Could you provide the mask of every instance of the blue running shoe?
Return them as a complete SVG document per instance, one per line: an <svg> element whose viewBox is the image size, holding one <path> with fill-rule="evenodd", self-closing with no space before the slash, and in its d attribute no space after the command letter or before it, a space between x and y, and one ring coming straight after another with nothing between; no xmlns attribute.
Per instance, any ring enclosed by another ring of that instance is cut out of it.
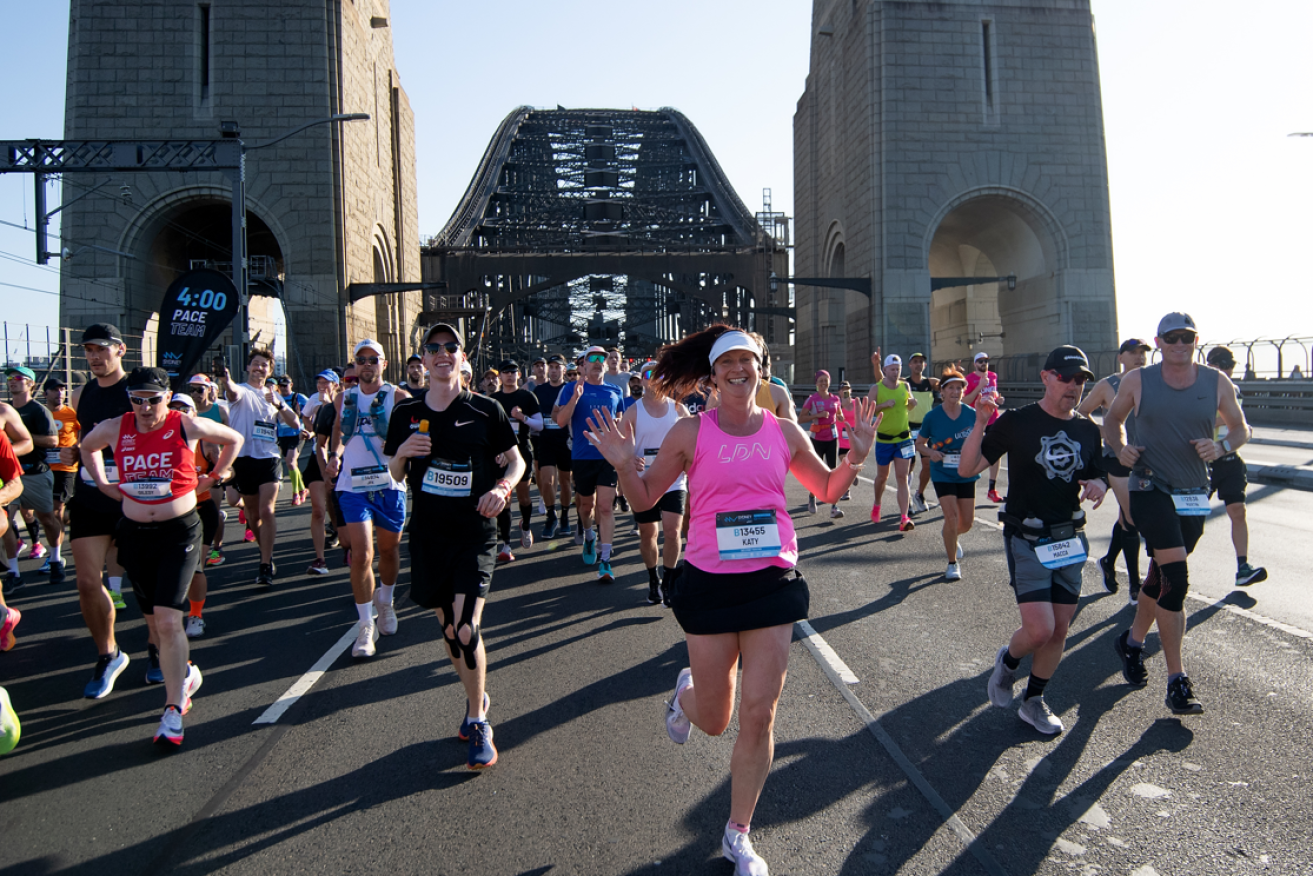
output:
<svg viewBox="0 0 1313 876"><path fill-rule="evenodd" d="M604 585L608 585L614 582L614 577L610 561L602 560L598 566L598 583Z"/></svg>
<svg viewBox="0 0 1313 876"><path fill-rule="evenodd" d="M458 739L463 742L468 741L470 732L470 728L474 721L468 717L468 699L467 702L467 715L463 720L460 728L458 732ZM486 690L483 696L483 710L485 717L490 706L490 698Z"/></svg>
<svg viewBox="0 0 1313 876"><path fill-rule="evenodd" d="M51 567L51 560L49 556L47 556L42 566L38 568L37 573L43 575L49 574Z"/></svg>
<svg viewBox="0 0 1313 876"><path fill-rule="evenodd" d="M597 542L595 538L592 539L584 538L582 555L583 561L586 565L593 565L597 563L598 555Z"/></svg>
<svg viewBox="0 0 1313 876"><path fill-rule="evenodd" d="M84 690L84 697L91 699L101 699L108 695L113 689L114 682L127 666L130 660L126 653L120 650L116 656L102 655L97 661L92 678L87 684Z"/></svg>
<svg viewBox="0 0 1313 876"><path fill-rule="evenodd" d="M493 742L493 730L487 721L471 722L469 729L469 743L468 766L470 770L480 770L494 765L499 757Z"/></svg>
<svg viewBox="0 0 1313 876"><path fill-rule="evenodd" d="M160 665L158 647L148 644L148 667L145 676L145 682L149 685L154 685L163 684L165 680L163 672Z"/></svg>

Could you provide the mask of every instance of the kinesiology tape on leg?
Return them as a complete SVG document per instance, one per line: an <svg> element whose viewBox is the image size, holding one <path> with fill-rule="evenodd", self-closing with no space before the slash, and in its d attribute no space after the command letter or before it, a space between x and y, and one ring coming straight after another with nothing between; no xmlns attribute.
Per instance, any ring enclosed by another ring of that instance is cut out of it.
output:
<svg viewBox="0 0 1313 876"><path fill-rule="evenodd" d="M467 628L471 631L469 643L461 643L460 646L464 653L464 660L469 669L476 669L476 654L480 641L480 627L473 621L476 598L466 596L459 625L455 630L458 644L461 630Z"/></svg>

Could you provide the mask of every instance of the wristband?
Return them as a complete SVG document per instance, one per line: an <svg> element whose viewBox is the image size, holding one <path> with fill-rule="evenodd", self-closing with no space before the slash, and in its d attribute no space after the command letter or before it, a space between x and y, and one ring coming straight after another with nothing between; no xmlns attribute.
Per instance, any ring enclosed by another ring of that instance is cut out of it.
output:
<svg viewBox="0 0 1313 876"><path fill-rule="evenodd" d="M507 479L501 478L494 483L494 488L500 487L505 490L505 496L502 498L508 498L513 491L513 487Z"/></svg>
<svg viewBox="0 0 1313 876"><path fill-rule="evenodd" d="M864 468L864 462L860 464L854 464L851 460L851 449L844 457L845 464L853 471L858 472Z"/></svg>

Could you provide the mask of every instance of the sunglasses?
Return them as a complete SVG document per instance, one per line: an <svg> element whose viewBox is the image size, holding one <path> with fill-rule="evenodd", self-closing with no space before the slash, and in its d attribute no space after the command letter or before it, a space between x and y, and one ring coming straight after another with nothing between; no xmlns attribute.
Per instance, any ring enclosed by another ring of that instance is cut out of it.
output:
<svg viewBox="0 0 1313 876"><path fill-rule="evenodd" d="M157 395L143 398L135 395L130 395L130 400L132 404L139 406L143 405L154 406L158 405L164 401L165 395Z"/></svg>
<svg viewBox="0 0 1313 876"><path fill-rule="evenodd" d="M1196 333L1191 331L1179 331L1175 332L1170 332L1160 337L1164 343L1169 345L1184 344L1193 344L1196 339Z"/></svg>
<svg viewBox="0 0 1313 876"><path fill-rule="evenodd" d="M345 377L342 379L342 383L349 386L351 385L355 385L359 383L359 377Z"/></svg>
<svg viewBox="0 0 1313 876"><path fill-rule="evenodd" d="M200 386L192 387L187 389L187 393L191 395L204 395L208 392L207 388Z"/></svg>
<svg viewBox="0 0 1313 876"><path fill-rule="evenodd" d="M1077 373L1070 376L1064 376L1055 372L1055 375L1059 381L1065 384L1070 384L1074 383L1082 385L1086 383L1088 378L1084 373Z"/></svg>
<svg viewBox="0 0 1313 876"><path fill-rule="evenodd" d="M644 369L641 373L641 377L644 379L650 379L654 376L655 372L655 368Z"/></svg>
<svg viewBox="0 0 1313 876"><path fill-rule="evenodd" d="M361 365L370 364L377 365L380 361L380 357L376 356L356 356L354 360L356 365Z"/></svg>
<svg viewBox="0 0 1313 876"><path fill-rule="evenodd" d="M606 355L601 353L595 353L593 354L589 354L585 357L585 361L591 363L602 363L606 361Z"/></svg>
<svg viewBox="0 0 1313 876"><path fill-rule="evenodd" d="M181 404L171 404L168 406L170 410L186 413L192 409L189 406Z"/></svg>
<svg viewBox="0 0 1313 876"><path fill-rule="evenodd" d="M447 342L443 343L427 343L422 346L426 353L436 355L444 351L449 355L453 355L461 349L461 345L456 342Z"/></svg>

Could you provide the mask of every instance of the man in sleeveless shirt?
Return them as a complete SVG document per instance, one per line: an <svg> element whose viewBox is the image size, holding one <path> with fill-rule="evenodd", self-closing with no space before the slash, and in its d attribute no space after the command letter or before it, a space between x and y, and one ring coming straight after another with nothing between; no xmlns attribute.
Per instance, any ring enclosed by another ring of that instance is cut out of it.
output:
<svg viewBox="0 0 1313 876"><path fill-rule="evenodd" d="M1107 554L1099 560L1105 591L1115 594L1120 587L1116 577L1115 563L1119 553L1124 554L1129 578L1129 602L1135 604L1140 586L1139 573L1140 537L1129 511L1128 479L1131 470L1120 463L1105 443L1103 465L1109 476L1109 481L1119 506L1119 517L1114 523ZM1122 379L1127 373L1145 365L1150 347L1141 340L1133 338L1122 342L1118 353L1119 373L1110 375L1099 381L1082 402L1078 411L1087 417L1100 410L1106 413L1116 395ZM1126 426L1128 433L1134 430L1129 419Z"/></svg>
<svg viewBox="0 0 1313 876"><path fill-rule="evenodd" d="M976 400L980 397L997 393L997 374L989 370L989 355L983 351L975 353L973 361L973 370L967 374L966 391L963 398L963 403L971 407L975 406ZM990 467L987 496L990 502L1001 505L1004 501L996 490L999 468L997 464ZM994 420L999 419L996 411Z"/></svg>
<svg viewBox="0 0 1313 876"><path fill-rule="evenodd" d="M398 628L393 596L400 570L400 543L406 520L406 483L392 476L383 450L390 417L397 401L411 398L405 390L387 383L383 377L387 362L381 343L367 338L354 347L354 362L359 380L358 386L345 390L334 402L338 415L331 438L327 474L329 481L336 479L336 496L351 546L351 586L359 619L358 638L352 650L353 657L373 657L378 635L394 635ZM379 577L383 583L376 588L373 566L375 533L378 541Z"/></svg>
<svg viewBox="0 0 1313 876"><path fill-rule="evenodd" d="M26 367L14 365L5 369L6 380L12 404L32 439L34 446L32 451L22 457L24 489L18 504L25 519L31 541L31 557L36 558L46 555L39 542L39 533L43 527L52 550L57 554L62 544L63 520L53 514L53 497L54 479L49 463L58 460L59 425L46 406L35 398L36 374ZM10 577L19 577L17 534L12 527L4 537L5 550L9 558Z"/></svg>
<svg viewBox="0 0 1313 876"><path fill-rule="evenodd" d="M1166 704L1174 714L1197 714L1203 711L1181 659L1186 622L1183 609L1189 583L1187 559L1202 535L1208 510L1209 464L1235 451L1252 436L1237 400L1236 388L1224 373L1194 361L1198 333L1190 315L1174 311L1161 319L1155 341L1163 357L1160 363L1126 373L1103 425L1104 440L1130 470L1129 491L1132 516L1147 544L1151 559L1132 626L1114 642L1128 684L1144 686L1148 678L1142 652L1145 638L1156 621L1168 673ZM1219 413L1229 432L1220 442L1212 438ZM1135 439L1129 444L1123 425L1135 413Z"/></svg>
<svg viewBox="0 0 1313 876"><path fill-rule="evenodd" d="M899 529L905 532L913 529L914 525L909 516L910 501L908 479L912 459L916 454L914 441L911 436L909 418L917 403L906 383L900 379L902 362L897 354L889 354L880 367L881 379L869 389L868 397L881 415L875 450L877 473L874 486L874 500L871 516L872 522L879 523L882 496L892 465L896 488L896 499L900 518ZM872 356L873 364L880 361L878 348Z"/></svg>
<svg viewBox="0 0 1313 876"><path fill-rule="evenodd" d="M1247 586L1267 579L1266 568L1251 566L1248 562L1249 535L1245 505L1245 496L1247 485L1247 465L1237 453L1230 453L1210 464L1210 492L1216 493L1224 505L1232 525L1232 539L1237 559L1236 586ZM1207 363L1233 379L1236 360L1231 350L1223 345L1211 349L1206 358ZM1214 437L1219 441L1229 437L1227 428L1219 417Z"/></svg>
<svg viewBox="0 0 1313 876"><path fill-rule="evenodd" d="M928 362L924 353L916 352L908 359L909 376L907 380L908 386L916 405L909 413L909 425L914 442L919 436L919 430L926 414L939 404L939 379L931 377L926 377L924 372ZM921 462L919 470L919 482L912 492L910 502L911 514L926 512L929 506L925 497L925 490L931 479L930 460L926 459ZM916 472L917 458L914 457L909 467L909 477Z"/></svg>

